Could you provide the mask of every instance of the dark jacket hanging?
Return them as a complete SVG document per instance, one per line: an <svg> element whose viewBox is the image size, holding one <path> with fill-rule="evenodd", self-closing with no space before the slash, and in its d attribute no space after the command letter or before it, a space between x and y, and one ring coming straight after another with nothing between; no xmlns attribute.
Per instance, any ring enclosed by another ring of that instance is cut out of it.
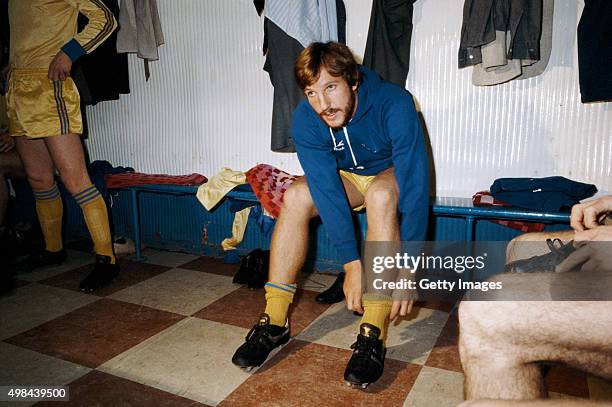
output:
<svg viewBox="0 0 612 407"><path fill-rule="evenodd" d="M117 54L116 47L117 30L108 39L93 52L81 58L74 63L72 71L72 76L79 90L82 104L89 105L94 105L99 102L119 99L120 94L130 93L129 82L127 54ZM117 0L101 0L118 20L119 8ZM79 15L78 25L80 31L87 21L83 15Z"/></svg>
<svg viewBox="0 0 612 407"><path fill-rule="evenodd" d="M416 0L374 0L373 2L367 41L364 56L363 65L374 70L386 80L404 87L409 69L410 57L410 49L412 30L413 4Z"/></svg>
<svg viewBox="0 0 612 407"><path fill-rule="evenodd" d="M608 0L585 0L585 4L578 28L578 54L580 87L582 103L612 101L612 2Z"/></svg>

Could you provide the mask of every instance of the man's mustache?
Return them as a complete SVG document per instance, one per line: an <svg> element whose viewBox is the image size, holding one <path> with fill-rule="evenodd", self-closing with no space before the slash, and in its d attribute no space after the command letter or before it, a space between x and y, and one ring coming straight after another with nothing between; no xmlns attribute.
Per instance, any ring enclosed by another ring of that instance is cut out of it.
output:
<svg viewBox="0 0 612 407"><path fill-rule="evenodd" d="M331 115L335 113L340 111L342 109L331 109L331 108L326 110L319 114L323 116L327 115Z"/></svg>

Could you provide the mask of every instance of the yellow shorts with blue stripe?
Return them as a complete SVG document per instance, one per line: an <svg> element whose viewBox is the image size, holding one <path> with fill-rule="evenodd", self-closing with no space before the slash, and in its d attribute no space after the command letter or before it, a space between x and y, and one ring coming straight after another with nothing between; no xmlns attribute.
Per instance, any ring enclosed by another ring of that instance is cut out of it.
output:
<svg viewBox="0 0 612 407"><path fill-rule="evenodd" d="M80 97L76 86L71 78L61 81L55 81L49 80L47 70L33 69L11 70L9 78L7 97L7 111L9 126L9 135L14 136L25 136L29 138L39 138L67 134L82 134L82 120L80 110Z"/></svg>
<svg viewBox="0 0 612 407"><path fill-rule="evenodd" d="M339 172L341 176L351 183L361 194L365 196L366 191L367 191L377 176L372 176L360 175L346 171L340 170ZM358 207L352 209L355 211L360 211L366 207L365 202L364 204Z"/></svg>

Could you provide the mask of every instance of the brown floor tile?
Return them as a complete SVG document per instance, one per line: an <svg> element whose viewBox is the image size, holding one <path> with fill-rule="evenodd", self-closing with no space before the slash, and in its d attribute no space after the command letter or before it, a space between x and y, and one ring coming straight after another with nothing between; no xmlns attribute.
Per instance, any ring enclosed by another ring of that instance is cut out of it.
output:
<svg viewBox="0 0 612 407"><path fill-rule="evenodd" d="M162 273L170 269L169 267L127 260L119 260L120 272L116 279L110 284L95 291L94 294L100 296L107 296L128 287ZM95 264L90 264L41 281L40 283L76 291L79 291L79 283L87 274L93 270Z"/></svg>
<svg viewBox="0 0 612 407"><path fill-rule="evenodd" d="M179 266L180 268L193 270L200 271L228 276L232 276L232 278L239 268L240 264L229 264L225 263L220 259L209 257L204 257L204 256Z"/></svg>
<svg viewBox="0 0 612 407"><path fill-rule="evenodd" d="M297 340L293 340L257 372L248 379L224 400L220 405L225 406L277 405L284 406L320 405L327 406L376 405L402 405L413 385L420 371L420 366L389 359L385 360L385 372L378 382L370 386L364 391L347 387L343 379L343 373L351 352L347 350Z"/></svg>
<svg viewBox="0 0 612 407"><path fill-rule="evenodd" d="M558 364L554 364L545 377L546 386L549 392L561 393L576 397L589 398L588 382L586 373L564 365Z"/></svg>
<svg viewBox="0 0 612 407"><path fill-rule="evenodd" d="M142 306L106 299L102 299L6 340L6 342L89 367L96 367L184 318L183 316Z"/></svg>
<svg viewBox="0 0 612 407"><path fill-rule="evenodd" d="M95 406L127 406L136 407L141 406L145 407L152 406L162 407L185 406L207 406L198 402L185 398L151 387L105 373L97 371L92 371L68 385L70 402L57 401L53 402L39 402L35 406L82 406L86 407Z"/></svg>
<svg viewBox="0 0 612 407"><path fill-rule="evenodd" d="M459 328L458 323L458 319L456 315L450 315L442 331L425 364L427 366L458 372L462 372L462 370L458 348Z"/></svg>
<svg viewBox="0 0 612 407"><path fill-rule="evenodd" d="M265 293L263 289L259 289L251 290L246 287L241 287L204 308L193 315L194 316L200 318L233 325L249 329L254 325L265 308ZM297 335L329 307L329 305L318 304L314 299L318 293L307 290L298 290L290 312L290 324L292 337Z"/></svg>

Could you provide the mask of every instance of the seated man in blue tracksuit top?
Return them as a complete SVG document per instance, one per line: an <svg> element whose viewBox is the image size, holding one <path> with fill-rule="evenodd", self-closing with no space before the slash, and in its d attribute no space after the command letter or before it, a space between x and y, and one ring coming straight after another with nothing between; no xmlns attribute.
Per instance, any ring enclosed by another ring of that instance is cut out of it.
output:
<svg viewBox="0 0 612 407"><path fill-rule="evenodd" d="M363 312L358 338L353 346L354 352L345 372L345 379L352 384L366 385L377 380L382 373L385 353L384 342L388 320L409 313L412 301L393 301L391 297L378 293L362 295L362 276L364 272L350 210L367 206L367 241L425 241L428 212L428 164L423 135L411 94L397 85L384 81L375 73L357 64L350 50L345 45L331 42L310 44L295 61L295 79L307 98L294 111L292 119L292 135L305 176L285 192L283 206L272 236L269 281L265 286L267 303L265 312L234 355L233 364L247 368L261 365L273 349L287 342L289 338L287 311L295 293L297 276L306 258L309 220L320 216L344 266L346 275L343 287L349 310Z"/></svg>

